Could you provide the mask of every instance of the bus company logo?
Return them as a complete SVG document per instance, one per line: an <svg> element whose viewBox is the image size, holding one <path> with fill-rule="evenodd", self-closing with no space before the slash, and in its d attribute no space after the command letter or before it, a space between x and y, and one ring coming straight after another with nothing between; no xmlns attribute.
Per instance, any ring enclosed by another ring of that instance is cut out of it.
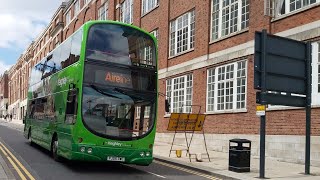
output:
<svg viewBox="0 0 320 180"><path fill-rule="evenodd" d="M122 143L116 142L109 142L106 144L113 146L117 146L121 147L122 145Z"/></svg>
<svg viewBox="0 0 320 180"><path fill-rule="evenodd" d="M64 78L58 79L57 83L59 87L60 85L60 87L66 85L67 81L67 79L65 76Z"/></svg>
<svg viewBox="0 0 320 180"><path fill-rule="evenodd" d="M131 78L127 75L122 74L118 73L107 72L106 74L105 81L112 82L110 83L126 84L130 84L131 82Z"/></svg>

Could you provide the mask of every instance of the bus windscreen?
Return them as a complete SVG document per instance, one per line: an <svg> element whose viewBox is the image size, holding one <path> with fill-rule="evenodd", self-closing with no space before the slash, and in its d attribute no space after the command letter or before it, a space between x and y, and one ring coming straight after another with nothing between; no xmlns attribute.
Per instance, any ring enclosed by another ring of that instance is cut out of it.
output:
<svg viewBox="0 0 320 180"><path fill-rule="evenodd" d="M86 59L90 60L91 59L104 61L126 65L143 66L143 67L156 68L156 50L154 41L149 34L143 32L131 27L127 26L122 26L115 24L97 24L92 26L89 30L87 43L86 48Z"/></svg>

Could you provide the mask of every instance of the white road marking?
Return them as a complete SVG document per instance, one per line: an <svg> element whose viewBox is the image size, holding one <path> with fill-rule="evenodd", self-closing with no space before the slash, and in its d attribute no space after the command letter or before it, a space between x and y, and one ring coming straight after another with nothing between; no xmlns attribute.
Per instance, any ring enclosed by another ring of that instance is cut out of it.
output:
<svg viewBox="0 0 320 180"><path fill-rule="evenodd" d="M148 171L144 171L150 174L154 175L158 177L166 179L165 178L167 177L159 175Z"/></svg>

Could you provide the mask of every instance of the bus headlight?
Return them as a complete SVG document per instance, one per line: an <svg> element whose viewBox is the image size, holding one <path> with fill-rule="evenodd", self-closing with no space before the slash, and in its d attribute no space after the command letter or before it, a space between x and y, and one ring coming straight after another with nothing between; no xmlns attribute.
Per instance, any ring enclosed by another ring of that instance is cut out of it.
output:
<svg viewBox="0 0 320 180"><path fill-rule="evenodd" d="M146 152L146 156L148 157L152 154L150 152Z"/></svg>
<svg viewBox="0 0 320 180"><path fill-rule="evenodd" d="M92 148L88 148L87 152L90 154L92 153Z"/></svg>
<svg viewBox="0 0 320 180"><path fill-rule="evenodd" d="M145 156L145 153L144 152L140 152L140 156L143 157Z"/></svg>
<svg viewBox="0 0 320 180"><path fill-rule="evenodd" d="M85 152L85 147L81 147L80 150L82 153Z"/></svg>

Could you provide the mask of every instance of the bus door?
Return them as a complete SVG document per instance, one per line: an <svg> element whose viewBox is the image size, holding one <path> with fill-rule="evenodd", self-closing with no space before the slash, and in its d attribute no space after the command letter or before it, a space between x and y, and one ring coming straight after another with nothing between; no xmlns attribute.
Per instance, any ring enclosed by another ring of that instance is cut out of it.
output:
<svg viewBox="0 0 320 180"><path fill-rule="evenodd" d="M53 95L50 95L46 97L45 102L45 117L43 123L44 128L43 133L43 139L47 146L50 146L52 138L52 132L54 128L53 125L56 124L56 114L55 110L54 97Z"/></svg>
<svg viewBox="0 0 320 180"><path fill-rule="evenodd" d="M77 88L76 89L74 84L70 84L66 99L65 112L65 117L63 125L61 127L66 140L64 146L65 144L66 148L71 149L72 147L72 133L73 125L76 123L77 117L78 93L79 92Z"/></svg>
<svg viewBox="0 0 320 180"><path fill-rule="evenodd" d="M33 116L32 136L36 139L42 141L43 141L43 131L44 127L43 124L45 116L44 108L44 104L45 102L44 98L38 98L34 100L34 109Z"/></svg>

